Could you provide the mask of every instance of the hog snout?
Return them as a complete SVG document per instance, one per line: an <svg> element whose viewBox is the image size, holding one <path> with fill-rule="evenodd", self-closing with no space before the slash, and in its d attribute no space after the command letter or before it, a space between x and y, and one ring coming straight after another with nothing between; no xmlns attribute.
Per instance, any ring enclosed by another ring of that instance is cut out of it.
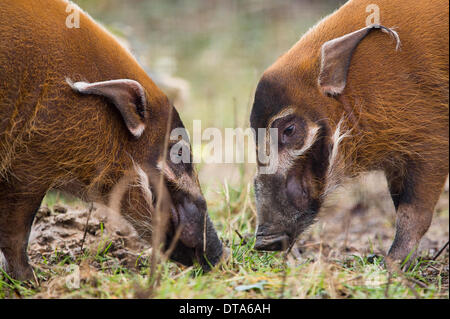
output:
<svg viewBox="0 0 450 319"><path fill-rule="evenodd" d="M198 246L202 240L203 227L204 221L204 214L207 212L201 213L197 206L192 202L185 199L183 204L177 206L177 224L175 224L175 227L182 227L180 239L187 247L194 248Z"/></svg>
<svg viewBox="0 0 450 319"><path fill-rule="evenodd" d="M286 185L286 196L290 204L295 207L296 210L303 211L307 209L311 199L309 193L308 187L302 183L302 181L296 175L292 175L287 178Z"/></svg>
<svg viewBox="0 0 450 319"><path fill-rule="evenodd" d="M320 207L320 199L315 198L317 192L311 182L312 179L306 171L300 175L293 172L289 172L286 177L280 174L259 174L255 179L255 193L258 218L258 227L256 235L255 250L279 251L288 249L305 229L312 224Z"/></svg>
<svg viewBox="0 0 450 319"><path fill-rule="evenodd" d="M287 249L290 242L290 237L286 233L282 232L274 233L270 231L269 227L263 224L259 226L256 235L256 239L254 247L256 250L273 251L279 251Z"/></svg>
<svg viewBox="0 0 450 319"><path fill-rule="evenodd" d="M219 262L222 255L222 244L218 237L213 225L207 213L206 206L204 199L193 201L185 197L181 203L171 209L172 221L175 231L181 227L179 241L171 256L173 260L183 263L185 265L192 265L196 260L202 267L206 271Z"/></svg>
<svg viewBox="0 0 450 319"><path fill-rule="evenodd" d="M206 215L206 223L205 232L206 244L202 240L201 247L197 247L197 259L204 270L206 271L210 270L212 266L216 265L220 260L222 256L223 252L223 247L221 242L217 235L217 234L211 221L210 220L208 215Z"/></svg>

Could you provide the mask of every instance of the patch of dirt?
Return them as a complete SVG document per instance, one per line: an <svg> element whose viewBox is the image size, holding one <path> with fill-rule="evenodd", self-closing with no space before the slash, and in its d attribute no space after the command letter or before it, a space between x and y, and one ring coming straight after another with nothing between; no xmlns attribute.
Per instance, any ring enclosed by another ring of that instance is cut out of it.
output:
<svg viewBox="0 0 450 319"><path fill-rule="evenodd" d="M395 209L387 189L387 184L383 175L379 173L373 173L362 176L359 181L355 181L339 190L328 199L320 213L317 222L311 229L301 236L293 249L293 254L299 262L308 259L324 258L328 261L344 261L354 255L363 256L384 256L390 248L395 236ZM449 193L447 187L442 194L437 204L430 228L423 238L420 245L419 254L424 260L431 260L449 240ZM438 273L443 277L442 289L448 291L449 257L448 246L437 259L435 263L427 263L422 270L422 274L430 283L435 281Z"/></svg>
<svg viewBox="0 0 450 319"><path fill-rule="evenodd" d="M62 258L69 258L73 261L82 254L82 246L83 251L87 249L95 255L107 249L109 255L118 259L123 266L134 267L140 256L146 256L149 252L149 248L137 235L131 227L119 217L107 212L106 208L99 206L93 207L89 216L90 209L83 207L71 207L60 205L55 205L52 210L45 206L41 207L36 216L30 236L28 251L31 263L40 267L44 264L50 266L61 261Z"/></svg>
<svg viewBox="0 0 450 319"><path fill-rule="evenodd" d="M369 174L341 189L328 199L319 215L318 222L299 238L292 252L295 265L306 260L316 260L322 258L332 263L344 263L355 255L376 257L385 255L393 241L395 233L395 210L388 192L385 178L379 174ZM51 268L61 262L61 257L75 261L82 254L81 247L86 229L86 235L82 250L88 250L94 255L107 248L108 255L115 259L107 262L117 263L131 270L139 267L138 261L143 257L148 257L151 251L150 247L140 239L128 223L102 206L95 206L87 222L90 208L55 205L52 210L42 206L37 215L33 226L28 250L31 263L39 268ZM449 194L447 189L443 193L436 207L431 227L422 240L419 254L426 259L431 259L444 245L449 239ZM443 290L448 292L449 255L448 246L434 263L428 263L421 269L421 274L428 283L435 283L439 274L442 279L441 286ZM99 270L100 264L91 259L88 266L82 262L80 266L83 278L88 276L90 267Z"/></svg>

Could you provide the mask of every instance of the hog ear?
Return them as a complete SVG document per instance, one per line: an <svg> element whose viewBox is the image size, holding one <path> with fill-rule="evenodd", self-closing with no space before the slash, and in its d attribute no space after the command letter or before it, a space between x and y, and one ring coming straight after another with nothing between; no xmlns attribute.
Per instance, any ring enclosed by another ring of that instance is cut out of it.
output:
<svg viewBox="0 0 450 319"><path fill-rule="evenodd" d="M400 45L399 35L394 31L381 25L372 25L324 43L321 49L321 65L318 83L321 90L325 95L334 96L341 94L345 88L346 84L348 71L350 64L353 52L360 42L362 40L374 29L379 29L395 38L396 42L396 50Z"/></svg>
<svg viewBox="0 0 450 319"><path fill-rule="evenodd" d="M67 83L76 91L83 94L92 94L106 97L111 102L114 104L121 114L128 129L135 137L140 137L145 129L144 119L145 119L146 96L145 91L141 84L136 81L128 79L122 79L107 81L90 83L84 82L77 82L73 83L70 79L66 79Z"/></svg>

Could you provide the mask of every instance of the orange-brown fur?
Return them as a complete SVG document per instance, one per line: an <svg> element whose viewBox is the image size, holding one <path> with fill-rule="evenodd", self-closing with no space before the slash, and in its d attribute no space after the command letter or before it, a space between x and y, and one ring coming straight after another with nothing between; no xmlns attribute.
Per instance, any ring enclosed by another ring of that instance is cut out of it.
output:
<svg viewBox="0 0 450 319"><path fill-rule="evenodd" d="M80 29L70 29L65 27L67 1L44 1L40 3L28 1L15 1L12 5L2 5L1 12L4 23L0 29L2 53L0 57L1 83L0 98L1 103L0 148L0 175L5 180L16 180L21 183L32 181L28 187L47 185L54 186L74 180L83 184L82 188L110 187L116 176L131 165L131 157L138 161L149 139L156 142L165 130L166 123L159 121L167 111L166 98L141 68L132 56L85 14L80 15ZM74 80L101 81L105 79L130 78L139 81L147 90L152 120L150 129L145 131L146 136L141 139L135 139L124 131L120 116L98 97L90 97L89 103L75 95L65 81L66 76ZM45 162L46 166L33 166L37 162ZM53 17L53 21L48 21L48 16Z"/></svg>
<svg viewBox="0 0 450 319"><path fill-rule="evenodd" d="M341 142L333 178L338 180L370 170L385 170L394 202L398 211L396 246L402 245L400 237L409 238L415 245L428 228L434 206L441 192L448 173L449 104L448 95L449 76L448 72L449 56L449 1L388 1L352 0L314 26L286 53L282 56L264 73L261 82L268 86L282 88L282 97L296 106L299 114L314 114L329 125L329 133L325 138L332 145L331 137L341 119L343 119L341 130L349 134ZM393 29L398 33L401 43L401 49L397 51L394 39L379 31L372 32L361 41L353 53L347 79L347 84L342 94L335 97L324 96L318 84L320 68L321 48L324 43L365 27L367 14L366 7L373 3L380 7L380 24ZM263 123L269 111L258 111L254 110L253 118ZM403 257L404 251L397 253L394 248L392 258ZM281 110L271 110L271 116Z"/></svg>
<svg viewBox="0 0 450 319"><path fill-rule="evenodd" d="M48 189L59 189L88 200L121 206L122 214L130 221L141 236L147 240L151 240L153 220L161 220L160 227L169 217L169 202L175 206L173 195L179 203L190 203L189 217L201 215L201 226L193 222L188 226L195 239L182 232L180 238L196 247L186 247L179 242L173 253L184 263L192 263L191 257L204 258L196 246L207 247L206 255L213 265L221 254L221 246L210 220L206 217L206 205L200 190L191 196L188 192L172 191L169 201L165 183L161 189L159 181L163 173L156 166L166 152L165 134L174 128L183 126L178 114L166 97L146 74L131 54L109 33L84 13L80 12L79 28L67 28L66 23L68 2L64 0L16 0L3 2L0 7L0 134L0 249L7 259L7 271L19 279L29 278L31 273L26 254L27 241L34 214ZM129 79L139 82L145 95L145 129L139 137L133 136L126 127L123 118L111 102L99 95L80 95L67 82L72 81L98 82L120 79ZM151 207L150 193L160 197L162 218L151 218L157 207ZM208 245L199 242L203 235L196 229L203 229L204 219L208 224ZM189 173L192 189L200 189L193 168ZM116 192L124 199L110 199ZM114 187L118 182L123 189L119 191ZM170 238L159 232L163 240Z"/></svg>
<svg viewBox="0 0 450 319"><path fill-rule="evenodd" d="M347 86L343 94L347 100L358 123L348 123L347 128L353 128L352 137L344 142L342 151L349 160L348 170L351 175L386 162L400 168L405 155L428 162L435 161L444 164L447 160L445 154L448 148L448 1L423 1L377 1L381 14L381 24L394 28L401 37L401 50L395 52L395 41L380 32L371 34L359 44L352 57ZM297 96L313 107L327 107L326 113L332 123L337 124L344 113L343 104L320 94L317 84L320 59L320 47L324 42L365 27L366 7L372 1L351 1L314 27L290 50L265 72L269 77L273 74L289 78L293 86L288 88L293 99ZM426 29L422 20L427 20ZM311 92L308 96L303 92Z"/></svg>

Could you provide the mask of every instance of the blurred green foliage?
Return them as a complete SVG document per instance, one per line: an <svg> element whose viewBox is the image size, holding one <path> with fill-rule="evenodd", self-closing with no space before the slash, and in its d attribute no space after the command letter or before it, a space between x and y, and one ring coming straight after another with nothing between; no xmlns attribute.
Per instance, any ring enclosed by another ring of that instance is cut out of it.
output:
<svg viewBox="0 0 450 319"><path fill-rule="evenodd" d="M330 13L346 1L316 0L191 0L187 1L175 0L74 0L87 12L114 32L127 38L136 56L151 74L157 69L158 61L167 57L176 62L176 71L174 75L189 81L191 89L189 103L178 109L187 128L192 128L192 119L201 119L203 129L209 126L222 127L247 126L254 91L259 78L264 70L274 62L279 55L286 51L313 25L322 17Z"/></svg>

